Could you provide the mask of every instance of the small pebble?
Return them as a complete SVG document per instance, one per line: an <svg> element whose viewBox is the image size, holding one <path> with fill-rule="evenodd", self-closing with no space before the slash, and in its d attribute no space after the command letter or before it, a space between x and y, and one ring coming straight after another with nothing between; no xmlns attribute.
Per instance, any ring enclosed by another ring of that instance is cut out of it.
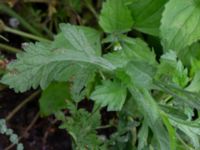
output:
<svg viewBox="0 0 200 150"><path fill-rule="evenodd" d="M9 25L14 28L17 28L18 27L20 23L18 19L14 18L10 18L9 21Z"/></svg>

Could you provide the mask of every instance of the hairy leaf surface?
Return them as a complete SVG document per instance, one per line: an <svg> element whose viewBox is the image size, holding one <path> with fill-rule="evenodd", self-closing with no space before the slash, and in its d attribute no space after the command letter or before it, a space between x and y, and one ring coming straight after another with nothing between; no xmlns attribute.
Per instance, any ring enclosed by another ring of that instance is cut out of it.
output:
<svg viewBox="0 0 200 150"><path fill-rule="evenodd" d="M39 43L33 44L29 44L29 46L25 48L25 52L21 53L17 55L17 60L8 65L8 69L11 71L2 78L1 82L7 84L12 88L13 88L17 91L24 92L32 87L37 88L39 84L43 89L46 88L51 81L56 80L61 81L58 79L62 78L62 80L70 80L66 77L70 77L80 69L78 68L85 64L88 65L93 65L100 68L107 70L112 70L116 68L109 62L98 55L94 52L92 52L93 49L90 43L88 42L86 37L83 32L79 31L79 32L72 26L67 24L67 28L72 28L70 29L76 33L66 33L73 35L69 35L70 40L65 37L75 49L69 48L60 48L54 49L51 44ZM78 46L74 47L74 40L80 42ZM60 76L62 73L69 74L65 77ZM79 41L81 36L85 40ZM84 43L87 47L83 47Z"/></svg>

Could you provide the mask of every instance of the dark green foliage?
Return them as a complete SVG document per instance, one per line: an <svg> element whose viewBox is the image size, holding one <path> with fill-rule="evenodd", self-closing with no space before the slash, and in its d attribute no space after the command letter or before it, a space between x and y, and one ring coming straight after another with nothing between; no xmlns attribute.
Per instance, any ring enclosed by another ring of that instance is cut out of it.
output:
<svg viewBox="0 0 200 150"><path fill-rule="evenodd" d="M8 73L3 76L1 82L8 85L18 92L22 92L40 87L44 90L40 101L41 113L44 115L54 114L62 123L61 128L66 129L73 139L74 149L81 150L105 150L109 149L122 150L196 150L200 149L200 120L199 116L200 104L200 61L199 56L200 50L198 41L200 38L200 9L198 0L107 0L103 3L98 22L106 37L102 39L100 31L87 27L68 24L60 24L60 31L51 43L31 43L25 48L23 52L17 55L17 59L8 66ZM107 111L115 111L116 115L106 127L113 127L117 130L107 138L97 133L97 129L102 128L100 111L102 107L106 107ZM94 105L91 112L78 107L79 102L86 99L94 100ZM155 43L159 41L163 48L159 50L162 54L155 53L153 48L149 46L154 44L144 42L147 39ZM71 4L79 8L76 3L77 1ZM156 42L152 35L158 38ZM67 110L67 116L62 110ZM105 47L106 42L109 46Z"/></svg>

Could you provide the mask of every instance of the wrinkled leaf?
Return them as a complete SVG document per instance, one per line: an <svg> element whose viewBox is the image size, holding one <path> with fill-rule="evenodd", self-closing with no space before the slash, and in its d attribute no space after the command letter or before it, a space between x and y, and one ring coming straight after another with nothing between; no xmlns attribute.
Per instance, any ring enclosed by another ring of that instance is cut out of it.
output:
<svg viewBox="0 0 200 150"><path fill-rule="evenodd" d="M98 68L104 69L112 71L115 67L111 63L99 56L98 56L96 52L92 52L93 48L92 44L88 42L88 40L84 33L79 30L77 30L74 26L67 24L67 29L66 33L71 27L71 32L66 34L67 35L69 34L68 41L74 48L73 50L71 46L68 48L63 48L61 45L61 48L54 49L51 44L47 43L42 43L30 44L26 47L24 52L17 54L17 60L8 65L9 72L2 78L1 82L10 86L10 88L14 88L17 91L23 92L30 89L31 87L36 88L40 85L43 89L47 87L52 80L58 80L62 77L62 80L69 80L68 77L70 77L77 71L80 64L84 65L88 65L95 66ZM82 40L79 44L75 46L74 41L78 40ZM66 77L61 76L61 74L65 74L67 73ZM76 33L71 33L72 30ZM67 36L64 37L67 38Z"/></svg>

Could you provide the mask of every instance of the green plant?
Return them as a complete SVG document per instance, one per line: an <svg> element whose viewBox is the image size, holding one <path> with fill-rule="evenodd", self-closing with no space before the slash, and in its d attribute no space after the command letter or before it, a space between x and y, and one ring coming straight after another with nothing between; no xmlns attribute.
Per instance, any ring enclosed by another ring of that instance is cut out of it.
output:
<svg viewBox="0 0 200 150"><path fill-rule="evenodd" d="M13 130L8 128L6 125L6 123L5 119L0 119L0 132L1 134L5 134L5 135L9 136L9 139L12 144L16 144L17 146L17 150L23 150L24 148L23 144L19 142L19 138L14 132L13 134Z"/></svg>
<svg viewBox="0 0 200 150"><path fill-rule="evenodd" d="M17 92L23 92L32 88L35 89L39 86L44 90L40 100L41 115L46 116L51 114L55 114L56 118L62 121L61 128L65 128L72 137L74 149L87 150L103 149L126 150L136 149L141 150L151 149L160 150L191 150L200 148L200 120L199 116L200 104L200 65L199 48L200 30L199 25L200 11L199 0L107 0L103 5L99 18L99 24L105 33L105 37L101 36L101 32L91 28L87 27L68 24L60 24L60 28L61 32L56 35L54 40L50 43L41 42L31 43L24 49L25 51L17 54L17 59L8 65L8 70L7 74L3 76L1 82L8 85ZM102 125L100 112L101 108L106 106L108 111L115 111L117 117L110 121L109 125ZM93 100L94 104L93 108L91 112L78 107L79 102L86 98ZM108 138L103 137L97 133L99 128L113 127L117 130ZM63 109L69 111L70 116L63 113ZM156 45L154 50L151 45Z"/></svg>

